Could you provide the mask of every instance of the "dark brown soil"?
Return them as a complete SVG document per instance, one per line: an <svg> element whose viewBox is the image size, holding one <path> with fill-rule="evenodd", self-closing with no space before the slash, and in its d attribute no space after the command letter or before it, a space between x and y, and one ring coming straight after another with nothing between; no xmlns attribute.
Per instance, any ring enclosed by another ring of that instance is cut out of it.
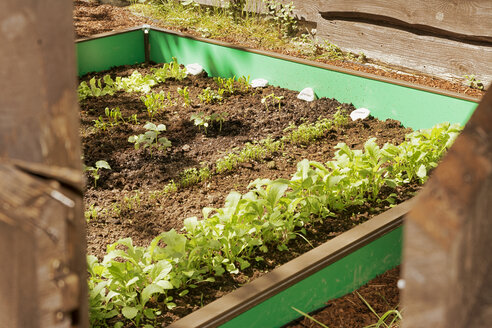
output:
<svg viewBox="0 0 492 328"><path fill-rule="evenodd" d="M397 309L399 302L399 290L397 286L397 282L399 278L400 269L398 267L388 271L372 280L358 290L359 295L354 292L340 298L327 302L326 307L322 309L310 314L316 320L331 328L365 327L377 323L378 319L364 302L361 297L368 303L380 317L389 310ZM319 325L308 318L302 318L283 327L286 328L316 328L320 327ZM390 323L394 316L390 316L386 323Z"/></svg>
<svg viewBox="0 0 492 328"><path fill-rule="evenodd" d="M98 210L97 218L91 218L87 225L88 253L99 257L103 256L107 245L121 238L131 237L136 245L148 245L151 240L162 232L172 229L180 230L184 219L191 216L201 217L202 207L222 207L226 196L232 189L243 193L249 183L258 178L290 178L298 162L305 158L322 162L330 160L334 153L334 146L341 141L353 148L360 148L368 138L375 137L380 145L386 142L400 143L409 131L393 120L381 121L374 119L352 122L338 131L332 128L321 140L306 146L286 145L284 149L259 162L248 162L231 172L211 175L210 179L193 186L179 189L174 193L162 193L163 187L172 180L178 181L184 169L208 165L214 173L213 162L249 142L269 138L278 139L289 125L315 121L320 117L331 118L338 109L353 110L353 105L339 103L335 100L323 98L310 103L296 99L297 92L270 86L226 97L222 103L206 106L197 99L197 94L206 87L217 88L214 81L202 75L189 77L180 82L170 81L155 87L154 91L169 92L176 104L154 117L153 122L166 124L168 130L162 133L173 143L171 149L151 152L147 149L135 150L132 144L127 141L129 136L145 132L142 125L150 119L140 98L141 94L120 92L115 95L87 99L81 102L81 131L85 165L92 166L99 160L106 160L113 169L103 170L95 188L89 174L85 195L86 211L92 207ZM188 295L177 299L178 307L165 313L160 320L167 324L249 281L311 249L309 244L300 238L289 243L289 252L268 253L264 263L239 275L222 277L198 290L192 289ZM336 219L325 219L323 224L308 227L307 238L314 247L389 208L389 204L381 203L355 207L340 213ZM190 122L190 114L201 111L208 113L228 113L221 131L217 124L210 126L206 134ZM103 115L106 107L119 108L126 122L102 131L95 128L93 121ZM150 67L142 65L137 67L123 67L94 75L99 78L108 73L113 77L129 75L137 68L142 74L149 73ZM280 109L262 104L260 99L272 93L283 97ZM176 88L186 86L190 92L191 106L185 108ZM397 190L398 202L410 198L419 187L410 186L403 190ZM137 114L139 125L130 123L128 117ZM387 196L392 190L382 190Z"/></svg>
<svg viewBox="0 0 492 328"><path fill-rule="evenodd" d="M74 14L75 38L82 38L89 37L96 34L105 32L116 31L146 24L187 33L199 37L200 33L192 30L177 28L174 26L170 26L163 22L134 15L127 8L108 5L99 5L93 2L74 0ZM337 66L405 81L422 85L465 94L470 96L479 97L483 96L484 91L472 88L460 83L452 82L446 80L423 74L401 74L391 69L383 69L359 63L352 62L344 60L336 60L316 59L322 62ZM219 40L232 43L240 46L271 51L302 58L307 57L298 52L289 52L282 49L264 49L260 43L256 40L242 37L238 35L230 35L226 33L219 38Z"/></svg>

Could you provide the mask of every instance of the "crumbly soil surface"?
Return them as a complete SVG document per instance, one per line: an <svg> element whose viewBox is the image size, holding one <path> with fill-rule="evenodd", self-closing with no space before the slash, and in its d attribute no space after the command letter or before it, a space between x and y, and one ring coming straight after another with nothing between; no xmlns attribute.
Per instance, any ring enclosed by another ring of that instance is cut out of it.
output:
<svg viewBox="0 0 492 328"><path fill-rule="evenodd" d="M113 31L116 31L146 24L187 33L199 37L201 36L198 32L186 28L184 29L171 26L165 22L135 15L126 8L109 5L101 5L94 1L87 1L74 0L74 9L73 14L76 39L90 37L96 34ZM468 95L468 96L479 97L483 96L484 92L480 90L469 87L461 83L453 82L423 74L402 74L396 70L383 68L384 63L377 63L381 68L370 65L343 60L336 60L316 59L319 61L336 66L396 79L409 82ZM249 48L262 49L261 45L257 41L235 35L235 37L225 33L219 40ZM263 49L302 58L308 58L298 52L286 51L283 49Z"/></svg>
<svg viewBox="0 0 492 328"><path fill-rule="evenodd" d="M145 246L162 232L172 229L180 230L184 219L191 216L201 217L202 207L222 207L229 192L235 190L244 193L249 183L258 178L289 178L295 172L297 163L303 159L325 162L333 158L336 144L343 142L353 148L361 149L365 141L374 136L380 145L386 142L399 144L410 130L402 127L398 121L390 120L382 121L372 118L362 121L351 122L341 129L332 129L316 142L303 146L286 144L284 148L264 160L244 163L234 171L215 174L214 164L216 160L252 142L267 138L279 139L289 125L315 121L321 117L331 118L338 109L349 111L355 109L349 104L341 104L333 99L322 98L310 103L297 99L297 92L270 86L238 93L227 97L221 102L213 105L202 103L196 96L205 88L217 89L216 82L203 74L199 76L190 76L181 81L170 80L153 88L155 92L169 93L174 104L154 116L152 122L166 124L167 130L161 134L171 141L172 147L166 150L135 149L127 137L145 132L142 125L150 119L139 94L119 92L112 96L95 97L80 101L81 132L85 166L95 166L95 161L104 160L111 166L111 170L100 169L100 177L95 188L91 175L87 174L87 185L85 193L86 210L95 209L97 216L90 219L87 225L88 253L102 258L108 244L130 236L136 245ZM214 282L193 290L186 296L177 298L177 307L163 315L158 321L168 324L253 279L311 249L307 242L300 238L290 242L288 252L268 252L265 262L238 275L219 278ZM308 227L306 238L314 247L389 208L389 204L381 203L354 207L337 214L336 218L325 219L323 223ZM184 169L208 165L212 174L210 178L194 186L179 188L177 192L165 193L164 188L171 180L178 181ZM206 133L193 124L189 117L195 112L214 113L227 113L221 129L218 123L210 125ZM105 108L120 109L125 122L103 130L95 128L94 123L100 116L105 118ZM149 73L152 66L141 65L130 67L126 66L81 78L86 81L93 76L99 78L106 74L117 76L129 76L135 69L144 74ZM398 203L410 198L419 187L414 185L396 191ZM283 98L280 104L266 106L260 100L271 93ZM176 91L187 86L192 105L185 108L183 99ZM137 115L138 125L128 118ZM383 197L394 191L383 190Z"/></svg>

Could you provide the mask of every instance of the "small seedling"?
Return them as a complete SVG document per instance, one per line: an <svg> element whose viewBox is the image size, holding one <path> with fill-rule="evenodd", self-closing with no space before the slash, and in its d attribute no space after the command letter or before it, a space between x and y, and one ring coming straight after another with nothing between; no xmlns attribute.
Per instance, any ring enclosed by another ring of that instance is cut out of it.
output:
<svg viewBox="0 0 492 328"><path fill-rule="evenodd" d="M215 77L214 80L217 84L219 88L225 90L223 91L231 95L235 93L235 89L234 84L235 80L235 76L227 79L219 77Z"/></svg>
<svg viewBox="0 0 492 328"><path fill-rule="evenodd" d="M250 82L250 76L246 77L244 76L240 76L237 81L239 88L241 92L245 92L249 91L250 87L251 87Z"/></svg>
<svg viewBox="0 0 492 328"><path fill-rule="evenodd" d="M109 124L110 123L105 122L104 118L102 116L98 116L100 117L96 120L93 120L94 123L94 127L99 130L104 131L108 128Z"/></svg>
<svg viewBox="0 0 492 328"><path fill-rule="evenodd" d="M484 90L484 86L482 82L483 81L478 80L475 75L471 74L473 75L464 75L464 77L467 81L466 80L466 85L473 89Z"/></svg>
<svg viewBox="0 0 492 328"><path fill-rule="evenodd" d="M282 32L284 37L290 36L294 34L298 31L297 20L295 19L294 12L295 7L293 3L285 4L277 0L265 0L264 2L268 13L272 18L272 19L278 27L280 32Z"/></svg>
<svg viewBox="0 0 492 328"><path fill-rule="evenodd" d="M94 203L93 205L92 203L88 210L84 211L84 216L86 220L86 222L89 222L91 220L97 220L98 216L98 213L97 208L94 207Z"/></svg>
<svg viewBox="0 0 492 328"><path fill-rule="evenodd" d="M180 183L179 181L180 186L184 187L188 187L192 185L194 185L209 178L211 174L208 166L204 166L198 169L196 168L189 168L180 173Z"/></svg>
<svg viewBox="0 0 492 328"><path fill-rule="evenodd" d="M104 169L111 170L111 168L109 164L104 160L100 160L95 163L95 167L89 166L84 166L84 171L89 172L89 174L93 177L94 181L94 186L96 189L97 185L97 182L100 178L99 169Z"/></svg>
<svg viewBox="0 0 492 328"><path fill-rule="evenodd" d="M160 93L153 93L147 94L144 96L140 97L140 100L145 104L149 118L152 120L156 114L157 114L163 109L168 106L170 102L166 103L166 99L167 99L166 95L161 91Z"/></svg>
<svg viewBox="0 0 492 328"><path fill-rule="evenodd" d="M114 126L119 125L120 121L123 122L125 122L122 115L120 110L119 107L114 108L116 109L111 109L107 107L105 109L105 114L107 118L108 116L109 124L112 126L110 127Z"/></svg>
<svg viewBox="0 0 492 328"><path fill-rule="evenodd" d="M137 119L137 114L132 114L129 118L130 121L137 125L139 124L138 117Z"/></svg>
<svg viewBox="0 0 492 328"><path fill-rule="evenodd" d="M189 97L189 94L188 87L184 87L183 89L178 87L177 91L178 93L183 99L184 100L183 107L187 107L191 105L191 101Z"/></svg>
<svg viewBox="0 0 492 328"><path fill-rule="evenodd" d="M166 125L162 124L157 125L148 121L144 126L147 131L143 134L131 136L128 139L129 142L135 144L135 149L139 149L142 145L144 149L145 148L149 147L151 156L152 156L152 149L155 148L158 150L163 150L171 147L171 142L165 137L160 137L159 139L159 134L164 131L166 131Z"/></svg>
<svg viewBox="0 0 492 328"><path fill-rule="evenodd" d="M348 124L348 116L346 113L346 111L341 109L341 107L338 107L336 112L333 117L333 123L336 130L338 130L342 127Z"/></svg>
<svg viewBox="0 0 492 328"><path fill-rule="evenodd" d="M284 97L282 96L275 96L275 95L272 91L272 93L266 96L261 99L261 103L264 104L267 110L269 109L269 102L270 102L272 106L278 105L278 108L280 111L281 107L281 102Z"/></svg>
<svg viewBox="0 0 492 328"><path fill-rule="evenodd" d="M198 112L200 113L195 113L190 116L190 120L193 121L194 125L199 127L199 129L203 129L204 133L207 134L207 129L210 125L211 123L218 122L219 124L219 131L223 130L222 129L223 121L224 123L226 116L227 118L227 113L214 113L210 115L206 115L204 112Z"/></svg>
<svg viewBox="0 0 492 328"><path fill-rule="evenodd" d="M214 90L209 87L206 87L208 88L202 90L202 93L198 95L198 98L204 103L214 103L219 102L223 100L222 94L224 93L224 89L219 89L219 91Z"/></svg>

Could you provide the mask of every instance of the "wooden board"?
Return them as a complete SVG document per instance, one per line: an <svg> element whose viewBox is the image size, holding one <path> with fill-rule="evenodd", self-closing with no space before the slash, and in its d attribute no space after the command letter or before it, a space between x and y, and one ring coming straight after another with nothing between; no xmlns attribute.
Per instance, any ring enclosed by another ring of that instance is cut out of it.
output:
<svg viewBox="0 0 492 328"><path fill-rule="evenodd" d="M472 37L481 37L492 42L492 0L459 0L455 1L443 0L410 1L404 0L322 0L309 0L305 1L295 1L296 7L316 20L316 12L327 18L338 19L343 17L357 19L361 21L370 19L377 23L385 20L397 24L412 26L416 29L433 30L439 30L443 34L452 33Z"/></svg>
<svg viewBox="0 0 492 328"><path fill-rule="evenodd" d="M488 91L463 131L417 198L416 204L406 218L404 241L405 239L403 274L406 284L403 294L403 303L404 313L403 327L459 328L463 327L488 328L492 322L492 240L492 91Z"/></svg>
<svg viewBox="0 0 492 328"><path fill-rule="evenodd" d="M85 223L83 218L81 156L79 134L79 122L76 89L76 72L72 12L72 2L53 0L1 0L0 6L0 233L0 327L18 328L41 327L88 327L87 284L87 265L85 253Z"/></svg>
<svg viewBox="0 0 492 328"><path fill-rule="evenodd" d="M363 52L368 58L429 74L446 78L461 78L465 75L473 74L483 82L492 82L492 46L483 46L465 43L432 36L414 34L410 32L388 27L376 26L372 24L343 21L329 21L323 20L318 23L318 38L329 40L346 51L357 53Z"/></svg>

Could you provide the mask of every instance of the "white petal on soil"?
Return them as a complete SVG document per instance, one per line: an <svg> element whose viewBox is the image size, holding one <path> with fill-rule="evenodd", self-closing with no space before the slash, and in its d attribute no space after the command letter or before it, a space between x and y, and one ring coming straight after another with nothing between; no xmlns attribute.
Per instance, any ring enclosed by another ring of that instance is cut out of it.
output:
<svg viewBox="0 0 492 328"><path fill-rule="evenodd" d="M253 88L266 87L268 85L268 81L266 79L258 78L260 79L255 79L251 81L251 85Z"/></svg>
<svg viewBox="0 0 492 328"><path fill-rule="evenodd" d="M203 72L203 68L200 64L194 63L195 64L190 64L185 66L186 72L189 74L193 75L197 75Z"/></svg>
<svg viewBox="0 0 492 328"><path fill-rule="evenodd" d="M315 98L314 90L311 88L305 88L298 94L297 98L302 100L309 101L309 102L314 100Z"/></svg>
<svg viewBox="0 0 492 328"><path fill-rule="evenodd" d="M358 108L350 113L350 117L352 118L352 121L354 121L358 119L362 119L361 120L368 118L370 114L370 110L366 108Z"/></svg>

